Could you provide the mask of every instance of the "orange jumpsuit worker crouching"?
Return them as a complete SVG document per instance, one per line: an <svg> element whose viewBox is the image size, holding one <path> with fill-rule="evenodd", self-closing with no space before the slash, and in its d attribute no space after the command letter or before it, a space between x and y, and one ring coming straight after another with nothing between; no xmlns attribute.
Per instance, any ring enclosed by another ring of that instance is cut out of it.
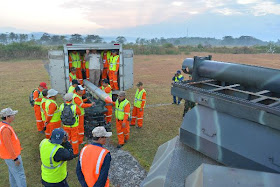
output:
<svg viewBox="0 0 280 187"><path fill-rule="evenodd" d="M119 144L116 148L120 148L128 141L129 137L130 129L129 123L130 111L130 105L129 101L125 98L126 94L124 91L120 91L118 97L117 101L114 103L115 107L116 126L118 139Z"/></svg>
<svg viewBox="0 0 280 187"><path fill-rule="evenodd" d="M96 103L93 102L88 104L85 103L83 103L89 99L85 98L87 99L82 99L83 91L84 93L85 88L84 88L80 85L78 85L75 89L76 93L74 93L73 98L73 104L76 104L79 108L81 110L81 114L79 118L79 124L78 128L79 134L78 136L79 144L81 144L83 143L84 133L84 115L85 113L84 108L87 108L92 106Z"/></svg>
<svg viewBox="0 0 280 187"><path fill-rule="evenodd" d="M65 103L61 104L60 106L60 110L63 116L63 111L66 105L70 105L73 114L75 118L76 119L74 124L71 125L63 124L63 129L67 132L69 138L69 142L71 143L73 150L73 152L76 156L79 152L79 143L78 138L79 128L78 130L79 122L79 116L81 115L81 111L78 106L72 103L73 97L73 93L66 93L64 97ZM63 123L63 119L62 122Z"/></svg>
<svg viewBox="0 0 280 187"><path fill-rule="evenodd" d="M136 120L137 118L137 127L135 128L142 128L143 125L144 109L146 102L146 92L144 88L143 87L143 83L141 82L140 81L137 85L138 88L135 95L134 105L132 113L132 117L131 126L135 126Z"/></svg>
<svg viewBox="0 0 280 187"><path fill-rule="evenodd" d="M41 82L38 88L38 89L35 90L33 94L34 105L34 109L36 121L37 128L38 132L43 132L44 128L44 124L42 120L40 105L43 97L42 93L43 89L47 89L47 86L45 82Z"/></svg>
<svg viewBox="0 0 280 187"><path fill-rule="evenodd" d="M59 92L53 89L49 89L51 90L48 90L48 96L47 94L48 99L46 102L46 116L45 129L46 127L45 134L47 139L49 139L51 136L52 131L56 128L60 128L61 126L61 117L60 119L61 114L58 106L56 102L56 97L58 93Z"/></svg>
<svg viewBox="0 0 280 187"><path fill-rule="evenodd" d="M99 88L101 89L110 96L111 100L112 98L112 90L110 84L109 86L109 82L108 79L104 79L103 81L103 85ZM106 103L105 108L106 106L107 112L105 113L106 117L106 121L107 123L111 123L112 119L112 103Z"/></svg>
<svg viewBox="0 0 280 187"><path fill-rule="evenodd" d="M109 74L110 84L113 90L119 90L117 79L118 81L119 62L120 64L119 55L117 55L117 50L112 50L112 56L110 57Z"/></svg>

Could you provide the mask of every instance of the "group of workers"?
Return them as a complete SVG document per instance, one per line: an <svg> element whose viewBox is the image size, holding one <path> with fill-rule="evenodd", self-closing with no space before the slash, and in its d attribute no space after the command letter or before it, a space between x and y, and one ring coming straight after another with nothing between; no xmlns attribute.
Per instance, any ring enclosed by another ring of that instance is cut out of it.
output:
<svg viewBox="0 0 280 187"><path fill-rule="evenodd" d="M109 150L102 147L106 142L106 139L112 135L112 132L107 132L105 128L101 126L94 128L92 132L93 136L93 142L84 146L79 153L79 145L83 143L84 137L84 120L85 108L95 106L94 102L87 102L88 98L84 98L85 93L85 89L77 79L73 79L67 93L63 96L64 102L59 106L56 101L58 93L55 89L48 89L45 82L41 82L38 87L33 93L34 106L37 128L38 132L45 134L45 138L40 143L41 172L42 182L43 186L68 186L66 179L67 175L67 161L71 160L79 156L76 171L79 181L82 186L109 186L108 174L111 158ZM143 82L137 84L138 88L135 95L131 124L130 121L130 103L126 98L126 93L120 90L117 101L105 106L109 110L106 114L106 122L111 124L113 105L115 108L116 129L118 140L117 148L121 148L129 139L130 126L135 126L137 121L137 128L142 128L143 122L144 109L146 101L146 92L143 86ZM9 168L9 177L11 186L26 186L26 181L21 158L21 146L17 137L11 125L17 112L7 107L0 112L3 121L0 124L0 158L4 159ZM112 97L112 85L115 82L110 83L105 77L100 88Z"/></svg>
<svg viewBox="0 0 280 187"><path fill-rule="evenodd" d="M97 86L105 79L109 78L109 80L112 90L119 90L118 79L118 74L120 61L118 53L118 50L105 50L100 53L95 50L85 50L87 51L83 54L77 51L71 51L69 54L70 82L76 78L80 84L83 84L83 78L88 80ZM101 82L100 80L101 77Z"/></svg>

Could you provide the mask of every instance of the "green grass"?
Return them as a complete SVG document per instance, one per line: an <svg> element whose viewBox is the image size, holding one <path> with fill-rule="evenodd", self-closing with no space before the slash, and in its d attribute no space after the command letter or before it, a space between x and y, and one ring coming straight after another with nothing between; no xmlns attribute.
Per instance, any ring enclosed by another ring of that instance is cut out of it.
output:
<svg viewBox="0 0 280 187"><path fill-rule="evenodd" d="M0 78L1 82L0 98L1 102L0 107L2 109L8 107L19 111L13 124L12 125L16 132L23 148L22 155L27 181L29 187L36 187L41 185L41 165L38 146L44 136L37 132L33 108L29 105L28 97L31 91L38 86L41 81L46 81L49 87L49 78L41 60L18 60L14 62L0 62L1 68ZM178 134L178 129L181 123L183 106L177 106L171 105L154 108L149 108L145 109L144 120L144 124L142 129L131 128L131 133L129 142L123 148L131 153L140 163L148 171L158 147L158 146L169 140ZM148 95L147 104L166 103L171 103L172 99L170 93L170 84L160 85L146 82L145 87ZM79 186L75 171L77 159L68 162L68 182L70 186ZM3 160L0 160L0 187L9 186L8 173L8 169ZM136 88L132 88L127 92L129 101L133 101ZM113 132L112 143L117 145L117 137L115 131L115 124L113 120ZM151 76L147 73L146 75L139 75L136 70L135 74L136 80L144 76ZM157 75L153 75L151 78L155 79ZM141 62L136 61L135 64L140 64ZM61 99L59 99L59 104L61 103Z"/></svg>

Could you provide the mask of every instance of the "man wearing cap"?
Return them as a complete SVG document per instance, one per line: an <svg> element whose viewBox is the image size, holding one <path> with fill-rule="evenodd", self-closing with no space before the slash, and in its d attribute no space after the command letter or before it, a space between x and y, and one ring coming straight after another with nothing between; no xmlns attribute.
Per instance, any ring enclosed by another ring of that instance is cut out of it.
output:
<svg viewBox="0 0 280 187"><path fill-rule="evenodd" d="M76 171L78 179L82 187L109 187L109 181L108 174L110 166L111 158L110 152L106 149L102 147L105 144L108 137L112 136L112 132L106 132L106 129L102 126L97 127L92 130L93 137L93 142L85 146L82 150L77 164Z"/></svg>
<svg viewBox="0 0 280 187"><path fill-rule="evenodd" d="M92 82L95 86L99 86L99 82L101 73L101 67L100 58L100 54L98 54L96 50L93 50L91 54L88 56L90 57L89 62L89 78L90 82Z"/></svg>
<svg viewBox="0 0 280 187"><path fill-rule="evenodd" d="M79 84L77 80L75 79L73 80L72 81L72 85L69 87L68 92L69 93L73 93L74 94L75 89Z"/></svg>
<svg viewBox="0 0 280 187"><path fill-rule="evenodd" d="M43 97L40 105L41 114L42 118L43 124L45 124L46 118L46 101L48 100L47 96L48 94L48 90L46 89L45 88L42 92Z"/></svg>
<svg viewBox="0 0 280 187"><path fill-rule="evenodd" d="M81 144L83 143L84 133L84 115L85 113L84 108L87 108L93 106L95 104L94 102L90 103L83 103L89 99L85 98L87 99L82 99L83 92L85 89L80 85L78 85L75 89L76 93L74 93L73 98L73 104L76 104L79 108L81 110L81 114L79 118L79 127L78 125L79 134L78 136L79 144Z"/></svg>
<svg viewBox="0 0 280 187"><path fill-rule="evenodd" d="M72 103L73 95L73 93L68 93L64 95L64 97L65 103L64 103L60 105L60 110L62 114L65 107L65 105L70 105L72 112L75 118L75 123L72 125L63 124L63 128L68 135L69 139L69 141L71 144L72 145L74 154L77 155L79 152L78 132L79 120L79 116L81 115L81 111L78 106Z"/></svg>
<svg viewBox="0 0 280 187"><path fill-rule="evenodd" d="M182 74L181 76L181 72L182 71L178 70L172 79L173 82L182 82L184 78ZM178 97L178 103L177 103L176 98L176 96L173 96L173 103L171 104L177 104L179 105L181 100L182 100L182 99Z"/></svg>
<svg viewBox="0 0 280 187"><path fill-rule="evenodd" d="M129 124L130 110L130 102L124 97L126 97L126 93L124 91L120 91L118 97L118 98L114 104L115 106L116 127L117 133L119 146L118 144L117 148L120 148L128 141L129 137L130 128Z"/></svg>
<svg viewBox="0 0 280 187"><path fill-rule="evenodd" d="M67 161L72 160L75 156L73 152L71 144L67 141L67 134L63 129L57 128L52 131L52 133L51 138L42 140L39 146L41 162L42 162L41 169L42 184L46 187L69 187L66 180L67 176Z"/></svg>
<svg viewBox="0 0 280 187"><path fill-rule="evenodd" d="M102 83L102 86L99 88L101 89L110 96L111 100L112 98L112 90L110 85L109 84L109 83L108 79L104 79ZM105 108L106 106L107 112L105 113L106 117L106 121L107 123L111 123L112 117L112 103L106 103Z"/></svg>
<svg viewBox="0 0 280 187"><path fill-rule="evenodd" d="M42 120L41 113L40 105L43 97L42 93L43 89L47 89L47 86L45 82L41 82L39 85L39 87L34 91L33 95L34 105L34 109L36 121L37 127L38 132L43 132L44 128L44 125Z"/></svg>
<svg viewBox="0 0 280 187"><path fill-rule="evenodd" d="M11 126L9 125L13 122L18 111L14 111L10 108L6 108L0 111L0 113L2 120L0 123L0 158L5 160L6 165L7 164L9 171L9 177L10 185L13 186L22 187L26 187L26 179L22 161L21 156L21 152L22 148L21 147L20 142L15 132Z"/></svg>
<svg viewBox="0 0 280 187"><path fill-rule="evenodd" d="M112 50L112 54L110 58L109 73L110 84L113 90L119 90L118 84L117 79L118 81L118 77L119 63L120 63L119 59L119 55L117 55L117 50Z"/></svg>
<svg viewBox="0 0 280 187"><path fill-rule="evenodd" d="M142 128L143 124L144 109L146 102L146 92L144 88L143 89L143 84L142 82L138 82L137 86L138 88L135 95L133 111L132 112L132 117L131 126L135 126L136 120L137 118L137 127L135 128Z"/></svg>
<svg viewBox="0 0 280 187"><path fill-rule="evenodd" d="M58 93L59 92L53 89L49 89L51 90L48 90L48 96L47 94L48 99L46 102L46 117L45 128L46 126L45 134L47 139L49 139L51 135L51 132L56 128L60 128L61 126L61 121L60 116L61 114L58 106L56 102L56 97Z"/></svg>

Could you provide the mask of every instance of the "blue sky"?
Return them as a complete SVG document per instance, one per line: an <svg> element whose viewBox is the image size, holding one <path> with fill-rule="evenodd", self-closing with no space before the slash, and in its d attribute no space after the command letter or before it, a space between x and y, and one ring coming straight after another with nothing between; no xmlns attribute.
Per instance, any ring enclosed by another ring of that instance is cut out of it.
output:
<svg viewBox="0 0 280 187"><path fill-rule="evenodd" d="M116 36L121 35L133 37L142 37L146 38L159 37L175 37L194 36L223 38L223 36L230 35L236 37L243 35L250 35L267 41L280 39L280 0L183 0L106 0L50 0L46 1L38 0L27 0L23 1L15 0L11 0L1 3L0 12L0 32L8 32L12 31L21 32L47 32L55 34L71 34L75 33L88 34L98 34L102 36Z"/></svg>

